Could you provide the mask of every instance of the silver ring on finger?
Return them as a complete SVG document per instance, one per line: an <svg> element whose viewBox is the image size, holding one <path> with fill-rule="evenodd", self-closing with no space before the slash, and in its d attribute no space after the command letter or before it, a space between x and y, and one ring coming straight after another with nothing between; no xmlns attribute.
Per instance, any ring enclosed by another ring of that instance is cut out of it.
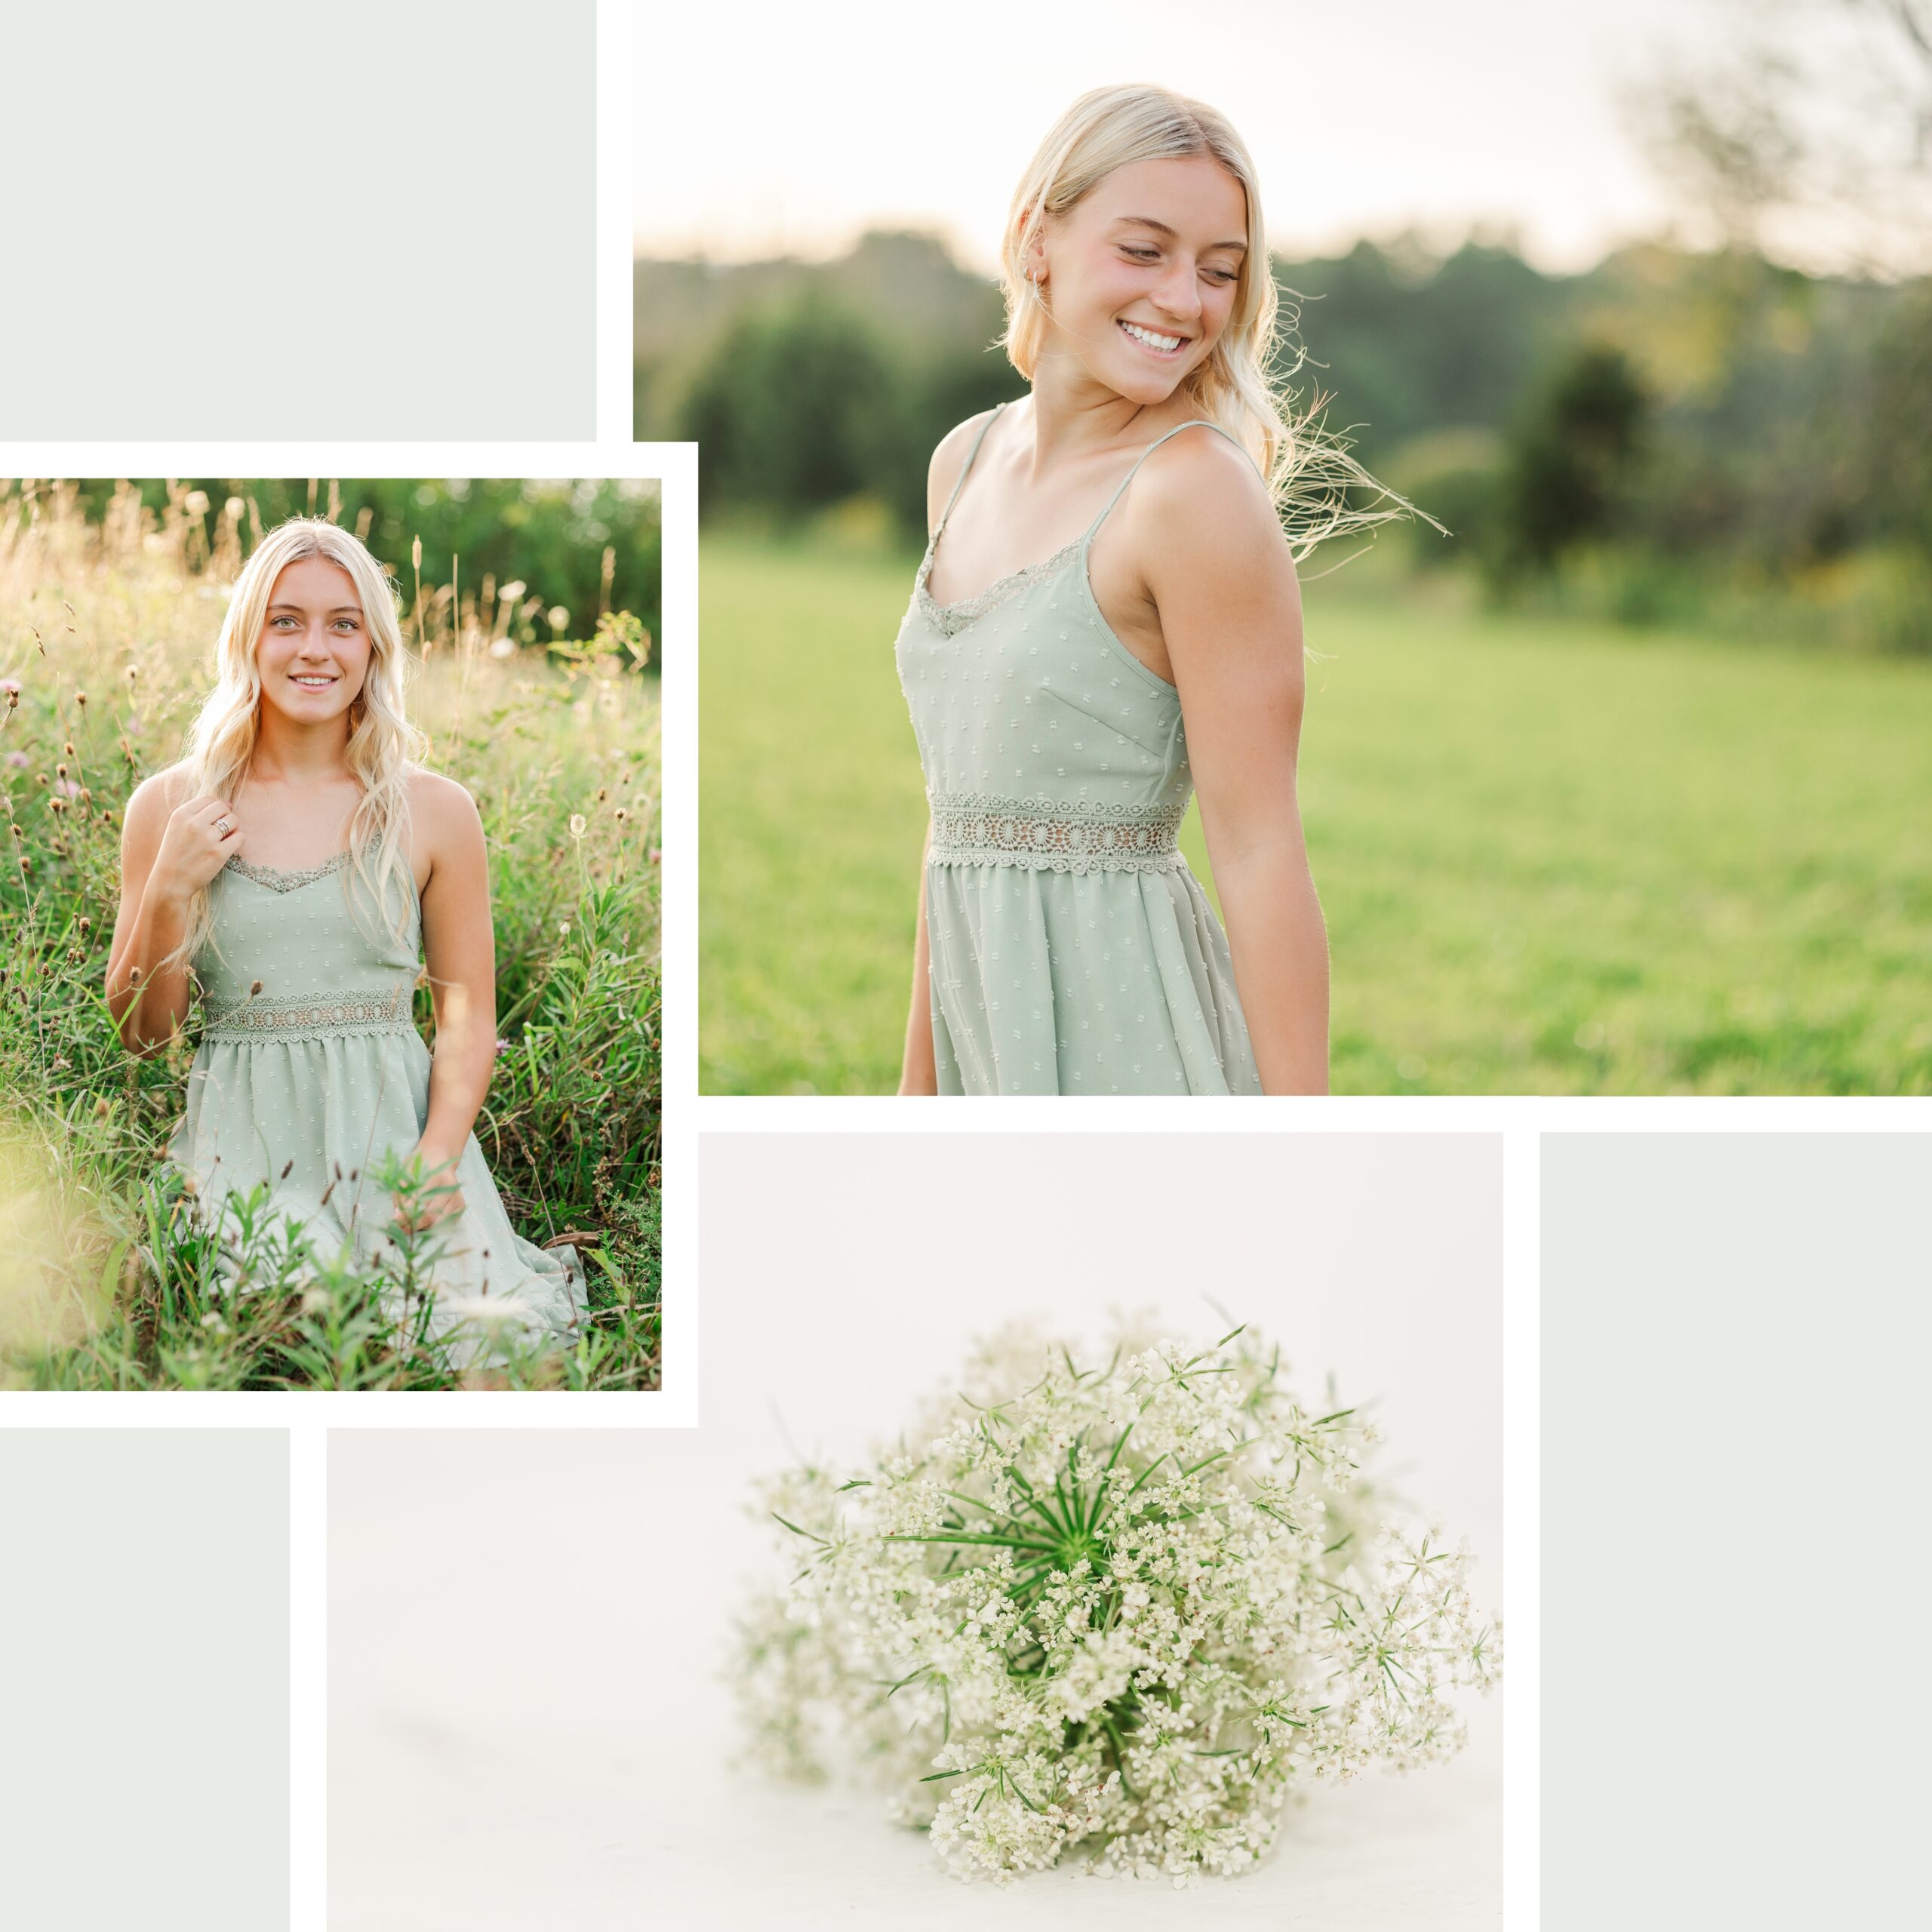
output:
<svg viewBox="0 0 1932 1932"><path fill-rule="evenodd" d="M230 820L225 817L217 820L214 828L218 835L225 837L232 829Z"/></svg>

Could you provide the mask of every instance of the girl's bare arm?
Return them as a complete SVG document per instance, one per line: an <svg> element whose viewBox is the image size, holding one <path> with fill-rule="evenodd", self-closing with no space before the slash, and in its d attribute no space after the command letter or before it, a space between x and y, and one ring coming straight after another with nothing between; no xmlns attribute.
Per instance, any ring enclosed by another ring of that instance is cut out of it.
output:
<svg viewBox="0 0 1932 1932"><path fill-rule="evenodd" d="M190 973L185 959L167 963L186 934L190 900L243 845L243 835L232 806L213 796L184 797L186 783L177 770L152 776L136 789L124 814L120 895L106 980L106 998L125 1045L140 1054L164 1044L180 1029L190 1003Z"/></svg>
<svg viewBox="0 0 1932 1932"><path fill-rule="evenodd" d="M495 1060L496 1019L494 940L486 844L479 815L469 794L452 780L425 773L414 780L411 803L417 837L429 854L430 874L422 893L423 938L435 1021L427 1118L418 1148L429 1173L453 1167L464 1150L488 1088ZM431 1218L460 1204L460 1196L432 1204Z"/></svg>
<svg viewBox="0 0 1932 1932"><path fill-rule="evenodd" d="M1239 994L1263 1088L1267 1093L1325 1093L1329 1078L1329 957L1324 921L1309 869L1297 795L1297 764L1305 681L1300 603L1294 562L1271 503L1239 452L1211 432L1180 437L1149 465L1134 494L1135 538L1180 695L1190 759Z"/></svg>

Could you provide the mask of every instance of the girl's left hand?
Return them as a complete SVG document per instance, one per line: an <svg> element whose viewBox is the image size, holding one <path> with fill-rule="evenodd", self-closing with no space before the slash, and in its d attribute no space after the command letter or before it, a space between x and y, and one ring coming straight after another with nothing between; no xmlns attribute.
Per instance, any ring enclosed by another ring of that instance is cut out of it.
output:
<svg viewBox="0 0 1932 1932"><path fill-rule="evenodd" d="M412 1158L420 1158L427 1183L418 1198L416 1216L408 1231L422 1232L451 1216L462 1212L465 1204L462 1192L455 1181L459 1154L444 1154L419 1143ZM398 1222L405 1219L401 1197L394 1197Z"/></svg>

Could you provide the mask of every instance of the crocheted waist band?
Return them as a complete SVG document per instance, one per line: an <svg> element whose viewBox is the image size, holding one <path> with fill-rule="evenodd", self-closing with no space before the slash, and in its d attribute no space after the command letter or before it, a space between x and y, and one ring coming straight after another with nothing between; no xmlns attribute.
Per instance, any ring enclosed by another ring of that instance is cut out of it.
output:
<svg viewBox="0 0 1932 1932"><path fill-rule="evenodd" d="M391 992L321 992L281 998L255 995L208 1017L203 1036L208 1040L255 1042L269 1038L285 1039L389 1032L414 1032L411 996L414 982L403 981Z"/></svg>
<svg viewBox="0 0 1932 1932"><path fill-rule="evenodd" d="M931 797L932 836L929 864L1009 866L1072 872L1176 870L1186 864L1175 843L1186 803L1132 805L971 795L933 794Z"/></svg>

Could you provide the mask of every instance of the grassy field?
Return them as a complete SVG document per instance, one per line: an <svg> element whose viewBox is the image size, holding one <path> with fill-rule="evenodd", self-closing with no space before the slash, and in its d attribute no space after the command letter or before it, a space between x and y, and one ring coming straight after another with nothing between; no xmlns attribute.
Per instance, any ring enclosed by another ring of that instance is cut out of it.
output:
<svg viewBox="0 0 1932 1932"><path fill-rule="evenodd" d="M1337 1091L1656 1093L1932 1092L1932 666L1743 648L1681 635L1546 623L1346 596L1315 583L1308 590L1312 689L1304 740L1303 808L1334 951L1334 1077ZM924 817L921 780L892 657L914 565L817 545L713 537L704 546L702 668L702 1084L706 1092L882 1092L896 1085ZM1192 814L1183 841L1204 881L1207 861Z"/></svg>
<svg viewBox="0 0 1932 1932"><path fill-rule="evenodd" d="M547 651L515 649L476 606L424 584L412 714L430 736L429 765L463 782L478 801L491 848L501 1054L475 1132L514 1226L535 1242L571 1232L586 1263L592 1318L578 1342L486 1371L466 1370L389 1309L383 1278L257 1243L238 1222L223 1231L242 1256L248 1291L227 1291L164 1145L180 1112L196 1026L166 1051L139 1060L121 1048L102 984L117 903L121 811L135 783L174 758L202 693L235 554L209 555L198 518L176 503L158 520L128 501L96 526L43 485L32 503L0 489L0 801L9 836L0 906L0 1387L159 1388L557 1386L634 1389L657 1383L660 1332L659 731L655 680L636 674L642 631L621 617ZM427 1287L438 1256L429 1241L408 1264ZM427 989L417 990L417 1020L430 1038Z"/></svg>

